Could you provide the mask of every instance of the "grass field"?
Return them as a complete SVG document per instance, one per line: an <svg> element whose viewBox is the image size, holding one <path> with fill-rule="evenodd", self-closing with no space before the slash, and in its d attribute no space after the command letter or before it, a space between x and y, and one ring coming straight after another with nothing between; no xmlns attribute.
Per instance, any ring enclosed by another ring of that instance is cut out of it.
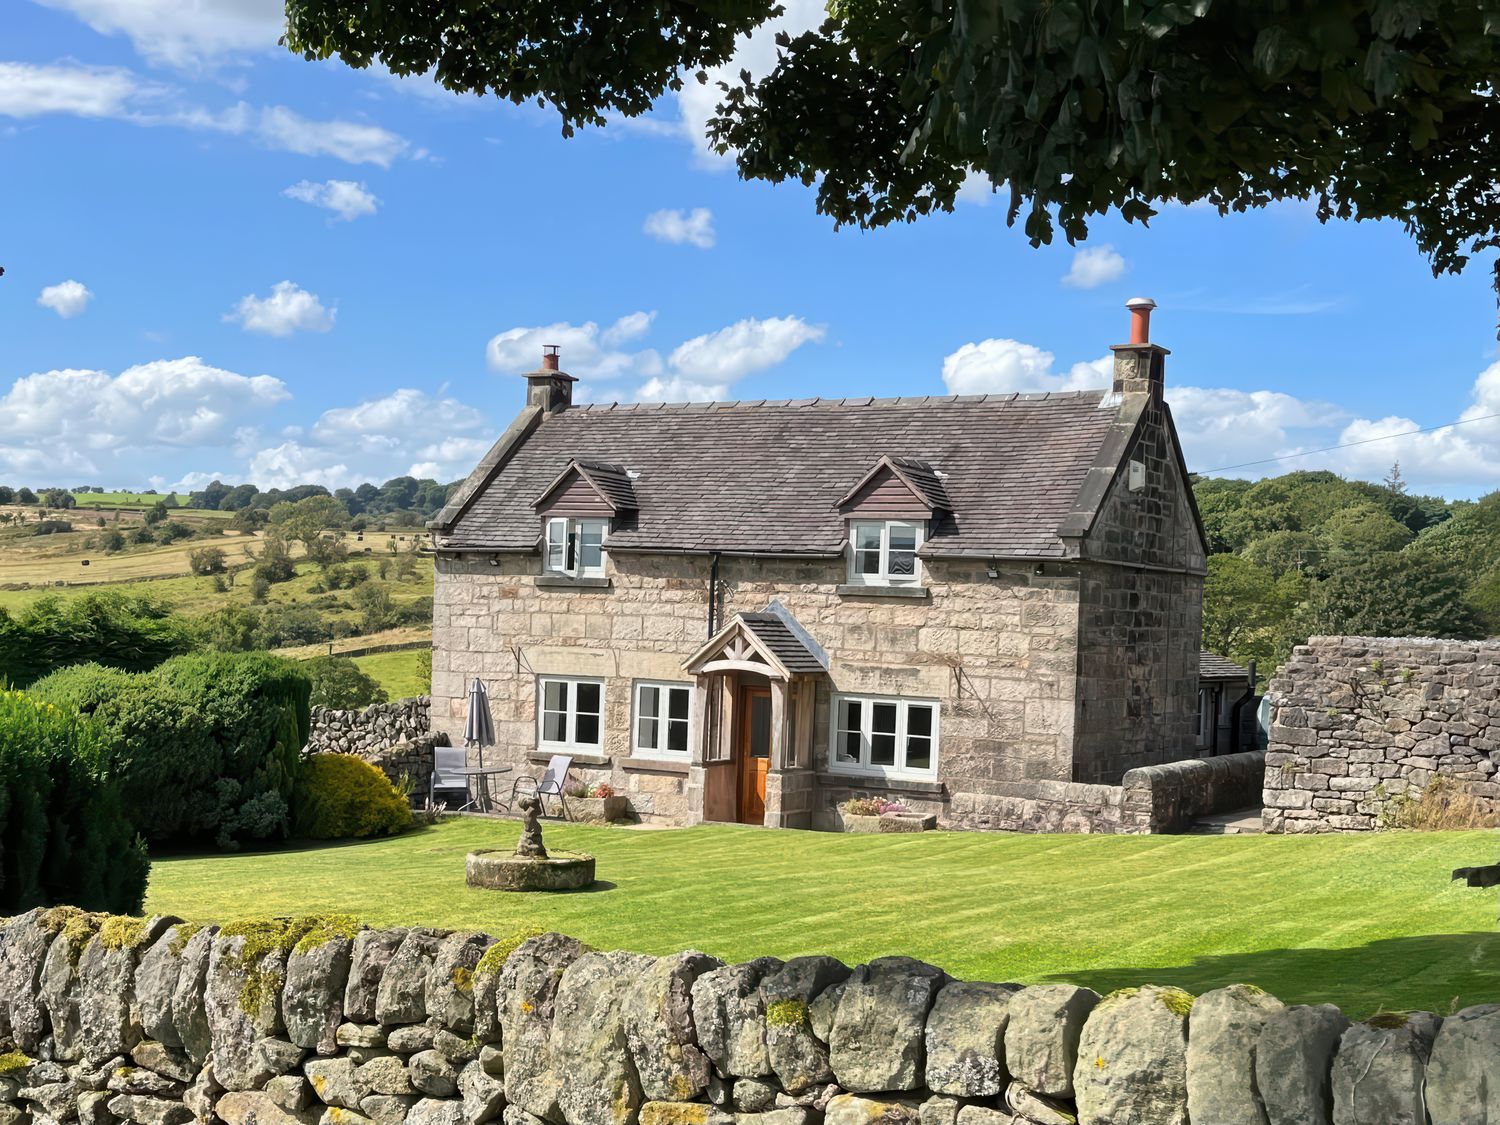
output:
<svg viewBox="0 0 1500 1125"><path fill-rule="evenodd" d="M1235 981L1257 984L1289 1002L1335 1002L1356 1018L1384 1009L1438 1010L1500 999L1500 935L1495 932L1496 895L1448 882L1451 868L1494 858L1495 833L1361 834L1313 837L1142 837L1016 836L970 833L858 836L717 826L658 832L548 825L548 846L586 850L598 856L599 889L566 894L514 895L466 888L463 856L474 847L512 847L518 831L515 822L458 819L396 839L268 853L157 859L146 909L214 921L245 916L247 902L265 916L329 910L352 913L373 924L416 923L497 931L528 923L569 933L601 948L625 948L656 954L695 947L727 959L827 952L852 963L897 952L928 960L963 978L1033 982L1065 979L1103 991L1146 982L1176 984L1196 993Z"/></svg>
<svg viewBox="0 0 1500 1125"><path fill-rule="evenodd" d="M372 654L355 658L355 663L364 671L382 685L391 700L401 699L430 694L431 687L429 673L420 665L424 653L419 650L404 650L395 652Z"/></svg>

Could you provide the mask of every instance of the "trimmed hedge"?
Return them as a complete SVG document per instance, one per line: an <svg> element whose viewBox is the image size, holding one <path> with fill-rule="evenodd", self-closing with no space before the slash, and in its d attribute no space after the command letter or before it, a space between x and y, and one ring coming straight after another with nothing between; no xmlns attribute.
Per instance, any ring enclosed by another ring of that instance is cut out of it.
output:
<svg viewBox="0 0 1500 1125"><path fill-rule="evenodd" d="M262 653L203 653L176 657L145 673L127 673L92 663L57 671L33 686L37 698L95 718L101 726L104 769L119 782L126 805L140 831L152 842L200 842L210 839L226 849L239 841L285 836L300 755L310 733L309 679L296 662Z"/></svg>
<svg viewBox="0 0 1500 1125"><path fill-rule="evenodd" d="M129 671L146 671L172 656L190 651L197 645L193 627L163 603L149 597L126 595L116 591L100 591L66 601L54 596L44 597L14 616L0 608L0 686L25 687L58 669L88 661Z"/></svg>
<svg viewBox="0 0 1500 1125"><path fill-rule="evenodd" d="M331 839L396 834L410 827L412 819L409 801L399 793L382 771L356 756L338 753L320 753L305 759L295 794L294 834L309 839Z"/></svg>
<svg viewBox="0 0 1500 1125"><path fill-rule="evenodd" d="M103 761L101 732L97 724L19 692L0 690L0 914L17 914L34 906L69 903L91 910L134 914L142 908L149 869L145 846L126 813L119 788L107 775Z"/></svg>

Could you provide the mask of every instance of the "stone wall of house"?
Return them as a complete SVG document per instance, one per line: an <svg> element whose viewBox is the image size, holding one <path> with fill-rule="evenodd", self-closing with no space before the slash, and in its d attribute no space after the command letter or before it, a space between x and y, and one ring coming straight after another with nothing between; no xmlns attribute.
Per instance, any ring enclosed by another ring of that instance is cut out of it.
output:
<svg viewBox="0 0 1500 1125"><path fill-rule="evenodd" d="M396 784L410 783L414 801L421 801L429 792L434 766L433 747L450 745L447 731L430 732L431 701L427 695L370 706L360 711L316 707L312 709L311 731L306 753L337 752L354 754L377 766Z"/></svg>
<svg viewBox="0 0 1500 1125"><path fill-rule="evenodd" d="M1448 1125L1493 1120L1500 1102L1492 1077L1500 1068L1500 1007L1485 1004L1447 1016L1405 1012L1354 1024L1332 1005L1290 1006L1251 986L1232 985L1197 996L1152 984L1105 995L1061 983L1035 986L953 980L939 967L898 956L849 967L827 956L728 964L696 951L661 957L594 950L558 933L497 940L485 934L419 928L367 930L345 917L194 927L166 919L103 919L56 907L0 923L0 1120L7 1125L189 1125L868 1125L880 1121L936 1125L1249 1125L1256 1122L1338 1122L1342 1125Z"/></svg>
<svg viewBox="0 0 1500 1125"><path fill-rule="evenodd" d="M1301 833L1377 829L1394 802L1415 798L1437 775L1454 779L1483 803L1500 809L1500 643L1353 637L1316 637L1296 648L1270 684L1271 720L1264 793L1264 827L1267 832Z"/></svg>
<svg viewBox="0 0 1500 1125"><path fill-rule="evenodd" d="M843 563L721 559L719 622L779 600L831 655L831 687L818 690L814 750L823 817L850 787L957 809L947 818L959 825L1010 781L1069 780L1076 688L1075 649L1080 568L1049 564L1041 576L1026 564L995 564L999 576L991 579L983 562L932 562L926 570L930 597L919 599L839 594L846 576ZM681 664L706 641L710 559L621 553L608 559L609 589L561 586L538 580L539 560L528 556L437 557L434 614L433 727L457 736L463 728L468 680L480 675L487 683L501 760L535 773L547 755L536 753L536 678L543 674L595 676L604 680L605 740L602 755L574 758L574 775L588 781L610 780L645 820L681 821L687 817L687 763L645 761L633 757L630 733L633 687L640 679L689 683ZM940 700L939 783L885 785L827 774L832 690Z"/></svg>
<svg viewBox="0 0 1500 1125"><path fill-rule="evenodd" d="M1079 614L1079 684L1074 781L1116 784L1129 769L1181 759L1194 754L1205 552L1162 404L1146 408L1137 441L1126 457L1145 466L1144 487L1131 492L1127 470L1116 475L1083 546L1085 557L1115 565L1092 567L1081 586Z"/></svg>

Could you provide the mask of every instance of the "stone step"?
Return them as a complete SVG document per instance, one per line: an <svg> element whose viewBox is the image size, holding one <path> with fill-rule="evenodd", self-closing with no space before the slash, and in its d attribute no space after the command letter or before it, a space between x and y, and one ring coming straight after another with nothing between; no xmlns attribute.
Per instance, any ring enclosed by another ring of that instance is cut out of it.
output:
<svg viewBox="0 0 1500 1125"><path fill-rule="evenodd" d="M1189 830L1190 834L1224 835L1259 834L1263 831L1261 813L1261 808L1257 807L1231 811L1201 818L1193 824Z"/></svg>

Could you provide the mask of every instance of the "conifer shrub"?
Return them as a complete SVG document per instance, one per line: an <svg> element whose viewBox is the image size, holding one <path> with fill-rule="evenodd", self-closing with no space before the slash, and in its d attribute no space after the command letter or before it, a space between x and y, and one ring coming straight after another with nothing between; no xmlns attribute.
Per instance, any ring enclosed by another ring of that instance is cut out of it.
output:
<svg viewBox="0 0 1500 1125"><path fill-rule="evenodd" d="M294 799L294 835L309 839L331 839L394 835L411 827L412 819L409 802L379 769L355 756L341 753L319 753L304 760Z"/></svg>
<svg viewBox="0 0 1500 1125"><path fill-rule="evenodd" d="M131 596L113 591L100 591L66 601L50 595L14 615L0 608L0 683L22 689L59 668L87 661L131 671L144 671L177 654L188 652L196 646L197 638L191 623L171 611L164 603L146 596Z"/></svg>
<svg viewBox="0 0 1500 1125"><path fill-rule="evenodd" d="M100 727L103 768L117 783L138 830L151 842L198 843L210 841L225 849L245 840L284 837L289 829L290 802L310 728L309 680L295 662L262 653L199 653L173 658L149 672L131 674L95 665L78 665L47 676L31 689L37 698L94 719Z"/></svg>
<svg viewBox="0 0 1500 1125"><path fill-rule="evenodd" d="M105 770L99 725L68 710L15 691L0 691L0 914L16 914L34 906L64 903L110 913L135 913L142 907L149 868L145 846L126 812L119 785Z"/></svg>

